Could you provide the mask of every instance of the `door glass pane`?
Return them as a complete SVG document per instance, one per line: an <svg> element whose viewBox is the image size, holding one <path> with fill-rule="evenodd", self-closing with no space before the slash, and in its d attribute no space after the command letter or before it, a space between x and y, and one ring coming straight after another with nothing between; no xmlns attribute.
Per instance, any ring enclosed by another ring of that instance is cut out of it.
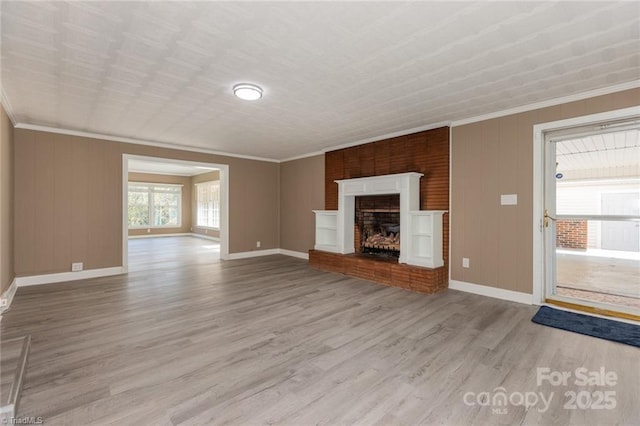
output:
<svg viewBox="0 0 640 426"><path fill-rule="evenodd" d="M640 309L640 252L637 245L640 240L640 227L638 222L602 221L591 220L557 221L557 255L556 262L557 274L556 295L585 300L637 308Z"/></svg>
<svg viewBox="0 0 640 426"><path fill-rule="evenodd" d="M556 163L555 180L555 212L557 219L555 223L556 267L555 294L582 300L636 308L640 309L640 145L638 129L626 129L622 131L583 136L555 142Z"/></svg>

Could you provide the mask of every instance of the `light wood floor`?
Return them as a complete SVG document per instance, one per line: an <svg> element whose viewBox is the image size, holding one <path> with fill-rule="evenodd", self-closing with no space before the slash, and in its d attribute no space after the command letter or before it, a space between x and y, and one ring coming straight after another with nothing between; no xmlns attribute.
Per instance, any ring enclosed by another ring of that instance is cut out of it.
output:
<svg viewBox="0 0 640 426"><path fill-rule="evenodd" d="M280 255L232 261L219 261L210 241L186 237L131 241L131 271L128 275L19 289L11 308L1 323L3 339L30 333L33 341L19 415L44 417L45 424L296 424L574 424L578 425L639 424L640 349L537 325L529 322L537 308L454 291L428 296L308 268L306 261ZM507 392L555 392L548 412L508 405L506 414L493 414L491 406L466 406L462 399L467 392L492 392L499 386ZM572 379L567 387L536 386L536 367L572 372L579 367L617 372L618 382L615 387L575 386ZM564 410L566 391L615 390L615 410Z"/></svg>

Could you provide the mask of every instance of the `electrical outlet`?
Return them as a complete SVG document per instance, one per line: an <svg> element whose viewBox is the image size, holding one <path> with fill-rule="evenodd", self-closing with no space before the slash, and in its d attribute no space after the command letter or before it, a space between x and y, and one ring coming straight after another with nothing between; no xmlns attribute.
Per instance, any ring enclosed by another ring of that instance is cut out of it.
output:
<svg viewBox="0 0 640 426"><path fill-rule="evenodd" d="M0 308L6 308L8 304L8 302L6 298L1 298L0 301Z"/></svg>
<svg viewBox="0 0 640 426"><path fill-rule="evenodd" d="M205 234L208 234L208 230L205 229Z"/></svg>
<svg viewBox="0 0 640 426"><path fill-rule="evenodd" d="M463 268L467 268L471 267L468 265L470 265L469 258L463 258L462 260L462 264Z"/></svg>
<svg viewBox="0 0 640 426"><path fill-rule="evenodd" d="M147 232L150 233L151 231L150 227L149 229L148 227Z"/></svg>
<svg viewBox="0 0 640 426"><path fill-rule="evenodd" d="M83 269L83 263L81 262L77 263L72 263L71 268L72 272L76 272L84 270Z"/></svg>
<svg viewBox="0 0 640 426"><path fill-rule="evenodd" d="M257 241L256 244L256 248L260 248L261 246L261 241Z"/></svg>

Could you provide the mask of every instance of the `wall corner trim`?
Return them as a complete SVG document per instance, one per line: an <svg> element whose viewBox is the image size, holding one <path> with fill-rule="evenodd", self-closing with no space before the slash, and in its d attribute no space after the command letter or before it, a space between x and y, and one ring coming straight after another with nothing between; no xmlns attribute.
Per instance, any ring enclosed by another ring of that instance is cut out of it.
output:
<svg viewBox="0 0 640 426"><path fill-rule="evenodd" d="M116 267L93 269L76 272L67 272L32 276L20 277L16 277L17 286L20 287L35 285L56 283L86 279L123 274L127 272L126 268L120 266Z"/></svg>
<svg viewBox="0 0 640 426"><path fill-rule="evenodd" d="M532 294L520 292L482 285L454 280L450 280L449 285L449 289L462 291L488 297L510 301L529 305L533 305L533 298Z"/></svg>
<svg viewBox="0 0 640 426"><path fill-rule="evenodd" d="M295 251L284 249L279 249L280 254L284 255L298 258L308 260L309 256L308 251L307 253Z"/></svg>
<svg viewBox="0 0 640 426"><path fill-rule="evenodd" d="M2 300L2 303L0 307L0 315L4 314L10 307L18 286L16 277L14 278L11 284L7 290L1 295L0 300Z"/></svg>
<svg viewBox="0 0 640 426"><path fill-rule="evenodd" d="M16 125L16 121L12 106L4 90L4 88L3 88L1 89L0 90L0 102L2 105L13 126L14 126L14 129Z"/></svg>
<svg viewBox="0 0 640 426"><path fill-rule="evenodd" d="M308 260L308 253L299 252L285 249L275 248L277 249L271 249L251 251L246 252L230 253L226 259L227 260L233 260L250 258L263 256L274 255L279 254Z"/></svg>
<svg viewBox="0 0 640 426"><path fill-rule="evenodd" d="M265 256L271 255L280 254L280 249L276 248L274 249L258 250L252 251L233 253L229 253L227 260L233 260Z"/></svg>

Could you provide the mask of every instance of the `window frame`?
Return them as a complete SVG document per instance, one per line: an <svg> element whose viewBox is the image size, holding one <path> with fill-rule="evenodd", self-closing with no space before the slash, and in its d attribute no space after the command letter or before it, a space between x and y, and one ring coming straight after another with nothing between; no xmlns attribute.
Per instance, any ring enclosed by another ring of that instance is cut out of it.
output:
<svg viewBox="0 0 640 426"><path fill-rule="evenodd" d="M220 179L211 180L200 182L194 184L195 200L195 223L194 227L201 229L220 231L221 213L221 183ZM199 225L199 186L209 185L217 182L218 190L217 211L218 227L212 226Z"/></svg>
<svg viewBox="0 0 640 426"><path fill-rule="evenodd" d="M182 213L183 208L182 204L183 198L183 189L184 185L180 184L150 182L128 181L127 184L127 196L129 193L131 185L147 186L149 218L149 225L135 225L133 226L128 224L128 215L127 218L127 227L132 230L141 229L159 229L182 228ZM154 225L155 220L155 206L153 194L162 192L153 191L152 186L161 187L181 188L179 192L175 192L175 195L178 195L178 206L177 224L161 225Z"/></svg>

